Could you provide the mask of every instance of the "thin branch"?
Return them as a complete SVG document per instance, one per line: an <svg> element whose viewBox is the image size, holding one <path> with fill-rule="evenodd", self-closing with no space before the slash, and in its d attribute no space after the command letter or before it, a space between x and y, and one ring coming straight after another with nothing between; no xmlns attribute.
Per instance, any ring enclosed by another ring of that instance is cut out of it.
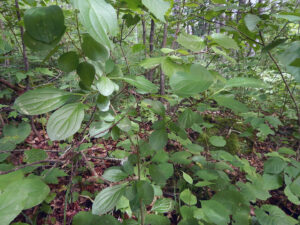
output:
<svg viewBox="0 0 300 225"><path fill-rule="evenodd" d="M23 91L23 89L18 87L19 86L16 86L5 80L1 78L0 79L0 83L17 92Z"/></svg>
<svg viewBox="0 0 300 225"><path fill-rule="evenodd" d="M59 160L43 160L41 161L40 161L28 164L23 165L16 167L13 169L6 171L0 171L0 175L2 175L17 171L24 168L36 165L43 163L61 163L61 161Z"/></svg>
<svg viewBox="0 0 300 225"><path fill-rule="evenodd" d="M210 23L222 25L220 26L226 26L231 28L235 30L247 39L250 40L255 43L263 46L263 43L261 43L255 40L244 33L237 28L231 25L229 25L216 21L207 20L207 19L201 17L197 17L200 19Z"/></svg>
<svg viewBox="0 0 300 225"><path fill-rule="evenodd" d="M283 73L278 63L271 53L268 50L268 55L269 55L273 62L276 66L277 70L278 70L283 81L290 96L295 106L295 108L297 112L298 121L299 129L300 131L300 111L297 103L295 98L294 97L290 88L285 78L284 77Z"/></svg>

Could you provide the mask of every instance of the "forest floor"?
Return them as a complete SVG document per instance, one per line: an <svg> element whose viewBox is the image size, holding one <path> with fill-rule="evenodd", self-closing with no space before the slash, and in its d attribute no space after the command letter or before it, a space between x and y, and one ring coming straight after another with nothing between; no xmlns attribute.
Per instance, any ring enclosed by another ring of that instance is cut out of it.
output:
<svg viewBox="0 0 300 225"><path fill-rule="evenodd" d="M53 163L48 166L39 167L37 171L41 171L55 166L60 169L66 171L66 175L59 178L57 184L49 184L53 198L48 200L47 204L43 204L32 209L26 210L13 221L18 222L26 222L35 220L37 225L42 225L46 224L57 225L67 224L71 224L73 217L80 211L90 211L96 194L108 185L101 180L101 176L107 167L119 165L121 160L109 157L113 151L121 147L117 147L118 141L113 141L111 138L107 139L92 139L93 145L86 145L85 154L86 158L79 158L80 153L75 151L65 156L60 164ZM24 143L17 147L22 151L14 151L10 160L15 166L24 164L23 156L23 152L33 148L46 150L49 160L61 160L62 150L63 145L58 142L50 142L48 137L40 123L36 123L37 130L31 133ZM258 173L263 173L264 154L271 152L274 147L274 142L268 139L263 142L256 141L253 145L251 151L247 153L237 153L240 157L248 160L251 166L255 167ZM290 216L300 215L300 208L289 202L283 192L284 188L279 189L271 192L272 197L265 201L258 201L256 205L269 204L276 205L282 209ZM245 175L235 167L233 172L228 171L228 174L233 181L246 180ZM175 210L165 215L172 221L172 225L178 224L179 220L178 214ZM170 146L174 149L181 150L182 148L180 144L173 141L166 146L166 152ZM289 130L289 127L281 127L281 132L275 135L281 135ZM151 130L151 124L140 124L146 130ZM117 211L113 215L121 221L121 213ZM209 152L202 153L206 158L210 158ZM42 139L41 141L37 136L37 132ZM263 156L259 158L257 153L259 153ZM168 194L164 197L173 197ZM190 136L194 135L190 130ZM144 135L140 134L141 138Z"/></svg>

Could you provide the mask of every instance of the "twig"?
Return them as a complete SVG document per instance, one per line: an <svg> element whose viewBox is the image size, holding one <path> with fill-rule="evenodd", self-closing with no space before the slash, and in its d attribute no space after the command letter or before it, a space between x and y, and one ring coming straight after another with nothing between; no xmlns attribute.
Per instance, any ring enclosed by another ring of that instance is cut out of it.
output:
<svg viewBox="0 0 300 225"><path fill-rule="evenodd" d="M16 86L5 80L1 78L0 79L0 83L17 92L23 91L23 89Z"/></svg>
<svg viewBox="0 0 300 225"><path fill-rule="evenodd" d="M31 122L31 126L33 131L38 138L40 142L41 140L42 142L42 137L40 133L38 132L34 123L34 116L33 116L30 118Z"/></svg>
<svg viewBox="0 0 300 225"><path fill-rule="evenodd" d="M0 175L2 175L17 171L24 168L36 165L43 163L61 163L61 161L59 160L43 160L41 161L40 161L28 164L23 165L16 167L13 169L6 171L0 171Z"/></svg>
<svg viewBox="0 0 300 225"><path fill-rule="evenodd" d="M293 95L292 91L291 91L289 86L285 78L284 77L283 73L278 63L271 53L270 51L267 51L268 54L271 59L275 65L282 79L289 94L291 99L292 99L293 103L294 103L297 114L298 119L299 133L300 131L300 111L297 103L296 100ZM259 31L259 35L261 39L263 46L264 48L265 46L265 41L261 31Z"/></svg>
<svg viewBox="0 0 300 225"><path fill-rule="evenodd" d="M247 35L241 31L237 28L231 25L229 25L216 21L207 20L207 19L201 17L197 17L200 19L210 23L222 25L220 26L226 26L231 28L235 30L242 35L247 39L250 40L255 43L263 46L263 43L257 41Z"/></svg>

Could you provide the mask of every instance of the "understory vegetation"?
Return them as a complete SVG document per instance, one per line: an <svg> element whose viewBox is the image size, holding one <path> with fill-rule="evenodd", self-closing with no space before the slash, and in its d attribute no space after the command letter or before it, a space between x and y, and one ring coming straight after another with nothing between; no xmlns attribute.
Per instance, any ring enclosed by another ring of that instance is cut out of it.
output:
<svg viewBox="0 0 300 225"><path fill-rule="evenodd" d="M300 225L300 9L298 0L55 0L1 0L0 5L0 186L0 225L225 225Z"/></svg>

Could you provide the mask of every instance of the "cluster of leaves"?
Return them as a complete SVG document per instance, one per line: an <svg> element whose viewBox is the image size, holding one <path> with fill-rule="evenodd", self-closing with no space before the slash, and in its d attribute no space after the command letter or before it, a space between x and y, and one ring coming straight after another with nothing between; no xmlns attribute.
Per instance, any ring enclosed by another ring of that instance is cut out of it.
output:
<svg viewBox="0 0 300 225"><path fill-rule="evenodd" d="M150 71L160 67L163 74L167 75L167 94L158 96L159 87L141 75L133 75L122 45L124 22L129 27L137 25L144 13L149 12L153 21L166 23L174 1L156 0L128 0L110 3L104 0L72 0L75 17L78 42L73 44L75 48L59 55L64 36L68 29L63 9L55 5L29 8L24 14L25 33L22 38L27 47L34 51L47 53L46 60L57 54L57 66L66 76L73 74L76 80L70 89L52 86L41 87L26 91L14 101L14 108L18 113L29 116L41 115L53 112L47 121L46 130L51 141L60 141L74 138L69 149L76 150L84 156L82 145L87 140L110 137L115 140L126 139L117 144L125 150L113 153L123 161L121 165L107 168L101 177L104 182L112 184L95 195L91 212L79 212L73 219L72 225L91 224L121 224L118 220L108 213L117 208L123 215L128 214L131 219L123 219L122 224L163 224L167 225L172 222L164 215L175 210L181 217L179 224L232 224L291 225L299 223L299 218L289 216L277 206L265 203L271 196L269 191L282 189L288 200L295 205L300 206L300 164L296 159L299 153L290 148L281 148L276 152L257 156L262 160L266 157L263 172L258 172L247 160L223 150L229 142L222 131L212 134L206 134L206 130L215 126L203 118L203 112L222 110L233 114L246 126L239 133L241 138L265 140L275 133L282 124L277 116L258 114L252 110L257 108L246 103L247 97L259 98L260 94L273 89L272 84L265 82L258 76L222 76L217 69L208 69L209 64L204 66L196 55L203 51L209 51L215 57L221 58L234 65L238 62L232 55L245 47L257 52L267 53L276 65L288 90L290 89L280 68L271 51L275 49L281 63L292 76L292 81L296 89L299 82L299 41L292 38L285 44L286 40L274 38L267 45L261 30L266 29L273 19L295 22L300 20L298 13L259 14L259 5L256 9L258 14L243 14L243 18L236 23L232 21L226 32L210 34L204 38L182 31L177 38L178 48L161 48L158 54L140 62L139 67ZM40 172L35 169L48 158L44 150L32 149L25 152L25 162L36 165L0 176L0 221L8 225L20 212L48 200L50 189L46 184L57 184L57 177L68 176L61 170L54 168ZM0 162L4 162L15 148L27 138L31 130L29 124L23 122L17 127L7 124L3 129L3 136L0 140L0 151ZM203 17L208 20L237 7L229 2L212 0L213 4L225 4L214 10L208 10L209 4L191 1L187 6L191 11L187 16L194 15L199 5L203 5ZM126 67L122 69L114 55L115 43L119 43ZM141 138L142 126L138 122L151 121L152 129ZM199 136L208 135L206 145L190 137L191 132ZM124 91L130 91L134 96L122 95L116 112L113 102ZM164 197L169 186L174 190L173 198ZM119 13L123 14L121 37L119 37ZM84 125L82 141L77 141L76 135ZM232 179L232 174L237 171L244 176L237 180ZM173 150L169 145L174 140L182 147ZM250 92L254 95L240 96L241 90ZM289 92L296 107L297 114L297 99Z"/></svg>

